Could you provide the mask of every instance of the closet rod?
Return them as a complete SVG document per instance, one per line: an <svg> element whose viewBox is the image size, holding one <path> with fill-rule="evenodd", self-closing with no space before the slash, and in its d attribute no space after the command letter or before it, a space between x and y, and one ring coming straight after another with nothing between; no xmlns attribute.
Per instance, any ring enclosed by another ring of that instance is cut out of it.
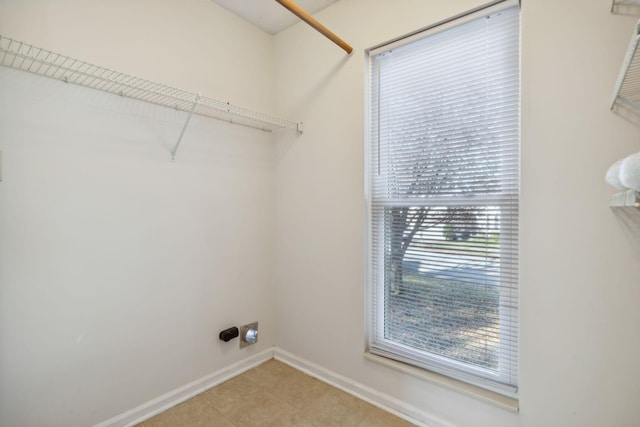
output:
<svg viewBox="0 0 640 427"><path fill-rule="evenodd" d="M0 65L48 77L146 102L200 115L206 117L267 131L282 129L290 129L302 134L302 124L297 122L255 111L212 98L202 97L195 93L154 82L92 64L0 35Z"/></svg>
<svg viewBox="0 0 640 427"><path fill-rule="evenodd" d="M349 54L352 52L353 48L310 15L291 0L275 0L279 3L308 24L333 42Z"/></svg>

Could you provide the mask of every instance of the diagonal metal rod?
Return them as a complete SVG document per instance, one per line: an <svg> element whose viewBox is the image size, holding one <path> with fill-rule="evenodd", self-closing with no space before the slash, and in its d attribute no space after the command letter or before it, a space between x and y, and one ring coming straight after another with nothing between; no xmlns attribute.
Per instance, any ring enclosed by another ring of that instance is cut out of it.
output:
<svg viewBox="0 0 640 427"><path fill-rule="evenodd" d="M180 144L193 113L200 97L199 95L196 95L196 98L190 110L187 118L185 122L176 144L174 148L171 153L172 155L172 160L175 160L175 156Z"/></svg>

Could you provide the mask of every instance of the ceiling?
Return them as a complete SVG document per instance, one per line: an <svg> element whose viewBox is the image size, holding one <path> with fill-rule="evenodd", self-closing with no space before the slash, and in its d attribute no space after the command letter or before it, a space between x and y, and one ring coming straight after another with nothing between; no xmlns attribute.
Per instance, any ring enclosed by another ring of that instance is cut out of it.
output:
<svg viewBox="0 0 640 427"><path fill-rule="evenodd" d="M299 21L297 17L274 0L211 0L215 3L239 16L246 21L271 34L275 34ZM296 0L295 3L308 13L313 14L338 1L339 0Z"/></svg>

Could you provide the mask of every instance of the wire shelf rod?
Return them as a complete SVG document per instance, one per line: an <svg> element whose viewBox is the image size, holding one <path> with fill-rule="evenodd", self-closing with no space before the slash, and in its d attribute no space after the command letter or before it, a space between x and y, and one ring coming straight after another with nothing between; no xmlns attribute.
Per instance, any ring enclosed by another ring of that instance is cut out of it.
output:
<svg viewBox="0 0 640 427"><path fill-rule="evenodd" d="M294 121L259 112L223 101L201 96L191 92L92 64L82 60L57 53L0 35L0 65L64 81L70 83L166 107L188 112L211 118L266 131L281 129L290 129L302 134L302 124ZM198 100L194 105L194 98Z"/></svg>

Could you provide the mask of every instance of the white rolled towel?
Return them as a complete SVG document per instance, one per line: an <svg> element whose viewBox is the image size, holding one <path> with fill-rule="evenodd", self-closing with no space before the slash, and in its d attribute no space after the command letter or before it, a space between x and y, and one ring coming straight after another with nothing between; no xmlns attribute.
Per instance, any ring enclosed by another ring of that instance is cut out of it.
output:
<svg viewBox="0 0 640 427"><path fill-rule="evenodd" d="M619 170L619 182L625 187L640 192L640 152L631 155L622 160Z"/></svg>
<svg viewBox="0 0 640 427"><path fill-rule="evenodd" d="M624 159L622 159L615 162L607 171L605 179L607 183L617 189L622 190L628 189L623 184L620 179L620 175L621 165Z"/></svg>

